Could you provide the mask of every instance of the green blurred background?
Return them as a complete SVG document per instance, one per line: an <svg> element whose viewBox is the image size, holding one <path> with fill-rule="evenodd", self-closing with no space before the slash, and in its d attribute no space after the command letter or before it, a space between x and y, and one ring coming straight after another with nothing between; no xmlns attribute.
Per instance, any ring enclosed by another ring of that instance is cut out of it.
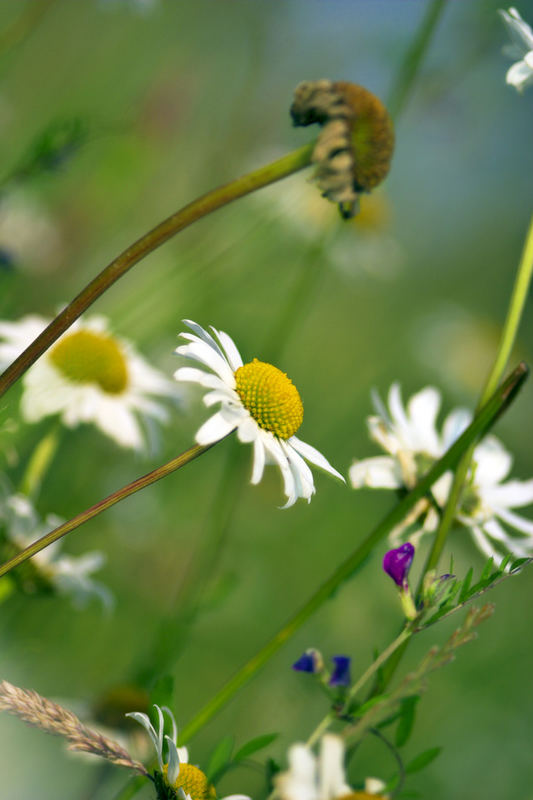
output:
<svg viewBox="0 0 533 800"><path fill-rule="evenodd" d="M138 265L94 307L169 376L178 364L174 351L184 316L231 333L246 359L276 355L276 363L292 377L306 404L301 434L345 474L353 458L377 453L364 428L372 386L385 393L393 380L401 381L405 397L431 382L443 391L445 407L474 405L496 346L532 204L531 94L520 97L504 80L509 63L500 51L507 38L494 1L449 2L397 129L397 148L389 179L359 223L342 223L302 175L235 203L190 228ZM3 0L0 14L0 106L1 178L10 175L49 124L74 117L83 127L82 143L59 168L9 187L0 208L0 246L14 254L14 264L0 268L0 319L16 319L30 311L50 316L121 250L160 220L196 196L310 140L311 132L291 128L288 112L293 89L300 80L327 77L357 81L386 99L427 4L418 0L252 2L248 0L131 2L54 0L34 19L30 3ZM109 558L101 576L117 598L113 614L104 614L97 603L80 612L61 599L10 597L0 613L1 677L74 705L95 703L102 693L162 659L154 653L154 638L179 607L186 585L199 586L206 566L194 567L206 537L216 535L221 509L215 498L221 491L233 511L194 625L167 636L177 646L170 670L175 679L174 710L181 726L267 640L395 502L391 493L351 491L318 474L316 498L281 513L280 474L270 467L259 488L247 485L252 454L227 440L189 467L121 504L71 536L64 548L73 554L100 548ZM411 778L407 788L426 798L533 798L532 604L528 571L492 592L498 612L452 666L434 676L419 709L418 726L406 749L406 760L431 746L444 745L444 753L424 772ZM200 764L223 733L234 734L239 744L263 732L281 733L267 753L283 763L289 743L306 737L325 711L324 700L290 665L306 646L351 655L357 672L391 639L401 622L397 599L379 565L385 546L192 743L193 760ZM87 426L64 436L57 459L43 486L38 510L68 517L189 446L206 411L192 390L187 409L174 411L159 446L147 457L133 456ZM63 753L63 744L10 718L0 717L2 796L26 800L112 798L128 777L116 769L94 793L102 769ZM527 386L496 431L515 456L515 477L531 477L531 386ZM395 765L386 750L371 741L353 760L351 778L391 777ZM8 472L15 484L35 444L52 423L20 427L8 443L17 451ZM459 575L483 563L465 531L456 531L448 543ZM263 797L264 779L258 771L231 772L219 789ZM448 633L445 623L414 643L406 666ZM532 359L531 302L521 329L516 358ZM301 294L292 328L271 344L283 312ZM18 420L18 389L2 399L1 416ZM18 208L18 228L4 218Z"/></svg>

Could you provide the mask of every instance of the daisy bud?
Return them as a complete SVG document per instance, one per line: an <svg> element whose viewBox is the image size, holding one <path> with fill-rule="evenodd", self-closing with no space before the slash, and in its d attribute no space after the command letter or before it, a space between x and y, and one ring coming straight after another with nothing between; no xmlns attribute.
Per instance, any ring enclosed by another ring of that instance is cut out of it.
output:
<svg viewBox="0 0 533 800"><path fill-rule="evenodd" d="M318 650L312 648L305 651L302 655L291 667L296 671L300 671L314 674L318 674L322 672L324 668L324 663L322 655Z"/></svg>
<svg viewBox="0 0 533 800"><path fill-rule="evenodd" d="M351 684L350 669L351 658L347 656L335 656L331 659L335 664L333 672L329 680L329 685L332 687L347 687Z"/></svg>
<svg viewBox="0 0 533 800"><path fill-rule="evenodd" d="M296 89L290 112L295 126L304 126L315 123L322 126L311 160L317 165L315 179L324 197L339 204L341 215L345 218L351 218L357 213L359 194L372 190L383 180L389 171L394 145L394 132L392 122L386 109L378 98L362 86L342 81L319 80L302 82Z"/></svg>
<svg viewBox="0 0 533 800"><path fill-rule="evenodd" d="M383 569L393 580L399 588L408 588L407 577L414 557L415 549L411 543L407 542L399 547L388 551L385 555L383 561Z"/></svg>

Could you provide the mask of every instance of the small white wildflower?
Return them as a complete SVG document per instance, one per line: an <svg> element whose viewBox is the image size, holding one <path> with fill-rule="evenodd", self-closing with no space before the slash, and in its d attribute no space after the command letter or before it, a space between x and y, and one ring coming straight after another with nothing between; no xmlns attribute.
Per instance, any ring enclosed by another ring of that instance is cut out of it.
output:
<svg viewBox="0 0 533 800"><path fill-rule="evenodd" d="M76 607L84 607L92 596L98 597L106 607L112 606L112 595L106 587L92 578L91 574L100 568L105 562L105 555L97 550L77 557L59 554L61 543L57 541L32 557L31 566L35 570L34 581L31 573L23 579L29 590L37 590L40 583L50 586L61 595L68 596ZM63 520L50 514L42 521L29 499L21 494L12 494L0 499L0 526L3 530L7 541L15 545L20 550L58 526Z"/></svg>
<svg viewBox="0 0 533 800"><path fill-rule="evenodd" d="M418 481L457 439L470 423L472 416L466 409L455 409L445 419L440 433L437 428L436 422L441 402L440 394L434 387L427 387L411 397L405 409L401 396L399 384L395 383L390 387L387 410L377 395L373 396L377 414L367 419L370 436L389 454L354 462L349 470L350 482L354 488L366 487L391 489L412 488ZM475 448L471 467L456 519L472 531L474 540L483 553L499 562L503 552L509 552L518 558L530 556L533 552L533 521L514 513L511 509L533 503L533 481L506 480L512 465L512 456L495 436L488 436ZM433 497L441 509L446 503L452 481L452 472L446 472L432 487ZM430 508L424 523L424 531L434 530L438 523L438 513ZM513 534L509 535L502 523L514 529Z"/></svg>
<svg viewBox="0 0 533 800"><path fill-rule="evenodd" d="M166 783L176 790L180 800L204 800L217 797L214 788L209 783L205 774L196 766L189 763L189 756L187 748L177 746L178 733L176 722L171 710L165 706L161 707L154 705L158 718L157 731L146 714L139 712L130 712L125 715L132 718L144 727L153 743L158 762L159 771L164 777ZM167 713L171 726L171 737L164 734L165 721L163 712ZM251 800L248 796L241 795L230 795L221 800ZM165 749L167 753L166 760L164 754Z"/></svg>
<svg viewBox="0 0 533 800"><path fill-rule="evenodd" d="M506 75L506 82L514 87L520 92L525 88L533 83L533 30L522 18L516 8L512 7L507 11L499 10L505 23L513 44L505 48L506 55L519 60L510 67Z"/></svg>
<svg viewBox="0 0 533 800"><path fill-rule="evenodd" d="M146 438L137 416L164 422L167 418L167 410L158 400L178 395L175 385L137 353L130 343L111 334L106 320L99 316L84 320L78 320L58 340L26 373L23 380L24 389L21 401L21 412L26 422L36 422L46 416L58 414L66 427L75 427L82 423L92 423L121 446L141 450L145 446ZM48 320L38 316L29 315L16 322L0 321L0 371L8 366L47 326Z"/></svg>
<svg viewBox="0 0 533 800"><path fill-rule="evenodd" d="M214 443L236 429L240 442L253 444L254 452L252 484L260 483L266 462L275 463L281 470L287 502L283 508L291 507L300 496L309 502L315 491L313 476L304 459L344 481L342 477L319 451L294 436L303 421L303 405L298 391L287 375L274 366L256 359L245 364L233 340L224 332L211 328L216 338L194 322L184 320L194 334L184 333L180 335L189 342L177 348L176 353L191 359L208 368L210 372L190 367L179 368L174 375L177 380L197 383L210 390L203 398L206 405L220 404L220 408L198 431L195 438L198 444L207 445Z"/></svg>

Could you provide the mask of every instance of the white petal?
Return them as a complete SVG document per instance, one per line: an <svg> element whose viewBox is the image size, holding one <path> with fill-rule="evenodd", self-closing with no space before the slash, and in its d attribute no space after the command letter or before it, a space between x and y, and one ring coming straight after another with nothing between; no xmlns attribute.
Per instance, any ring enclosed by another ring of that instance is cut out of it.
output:
<svg viewBox="0 0 533 800"><path fill-rule="evenodd" d="M215 442L223 438L237 427L238 420L234 417L225 415L221 410L206 421L196 433L195 439L198 444L206 446Z"/></svg>
<svg viewBox="0 0 533 800"><path fill-rule="evenodd" d="M518 538L510 536L495 518L484 523L482 527L486 534L497 541L502 543L508 551L519 558L526 557L531 554L531 550L533 542L523 538Z"/></svg>
<svg viewBox="0 0 533 800"><path fill-rule="evenodd" d="M473 460L475 464L475 482L477 486L482 486L500 483L506 477L510 470L512 465L512 456L495 436L489 436L480 443L475 449L473 456Z"/></svg>
<svg viewBox="0 0 533 800"><path fill-rule="evenodd" d="M144 443L144 439L140 425L134 414L126 407L122 403L110 401L101 403L101 413L94 415L94 423L107 435L116 441L119 445L137 450L142 450Z"/></svg>
<svg viewBox="0 0 533 800"><path fill-rule="evenodd" d="M243 365L243 360L238 349L233 340L228 334L223 331L219 331L212 327L212 329L220 341L226 357L233 371L235 371Z"/></svg>
<svg viewBox="0 0 533 800"><path fill-rule="evenodd" d="M514 42L524 50L533 50L533 32L528 24L522 18L518 11L514 8L510 8L509 11L499 10L501 15L508 28L508 32Z"/></svg>
<svg viewBox="0 0 533 800"><path fill-rule="evenodd" d="M287 443L282 441L280 443L288 459L293 475L295 483L297 495L309 501L316 490L315 489L312 472L303 459L290 444L290 439Z"/></svg>
<svg viewBox="0 0 533 800"><path fill-rule="evenodd" d="M325 734L322 739L319 762L320 798L337 798L352 793L352 790L346 785L343 761L344 757L344 744L341 738L332 734Z"/></svg>
<svg viewBox="0 0 533 800"><path fill-rule="evenodd" d="M415 449L428 453L436 457L440 456L440 445L436 428L436 421L441 401L440 393L433 387L427 387L411 397L408 404L408 412L412 439Z"/></svg>
<svg viewBox="0 0 533 800"><path fill-rule="evenodd" d="M525 60L521 60L512 65L507 72L506 77L506 83L513 86L520 91L524 89L528 85L533 82L533 68L529 66Z"/></svg>
<svg viewBox="0 0 533 800"><path fill-rule="evenodd" d="M505 507L510 508L526 506L533 503L533 478L527 481L511 480L496 486L483 486L479 488L479 493L484 502L491 507Z"/></svg>
<svg viewBox="0 0 533 800"><path fill-rule="evenodd" d="M259 435L260 428L255 421L244 408L243 413L238 425L238 431L237 433L239 441L243 443L250 443L255 441Z"/></svg>
<svg viewBox="0 0 533 800"><path fill-rule="evenodd" d="M447 450L460 436L468 426L473 418L471 412L466 409L458 408L449 413L444 422L442 436L442 447L443 451Z"/></svg>
<svg viewBox="0 0 533 800"><path fill-rule="evenodd" d="M444 507L448 499L449 494L453 481L453 474L451 471L447 471L431 486L431 491L435 499L440 507Z"/></svg>
<svg viewBox="0 0 533 800"><path fill-rule="evenodd" d="M230 390L226 388L223 390L213 390L204 395L203 402L207 407L211 407L217 403L223 403L234 402L233 393L230 394Z"/></svg>
<svg viewBox="0 0 533 800"><path fill-rule="evenodd" d="M178 755L180 760L180 763L189 763L189 756L188 749L186 746L182 746L177 748Z"/></svg>
<svg viewBox="0 0 533 800"><path fill-rule="evenodd" d="M168 764L167 779L171 786L174 785L179 775L180 769L180 761L178 751L175 742L168 736L164 736L167 742L168 756Z"/></svg>
<svg viewBox="0 0 533 800"><path fill-rule="evenodd" d="M318 450L294 436L292 436L288 441L289 444L308 461L317 467L333 475L345 483L344 477L336 470L332 466L326 458Z"/></svg>
<svg viewBox="0 0 533 800"><path fill-rule="evenodd" d="M278 440L271 434L267 432L261 432L261 436L265 449L271 456L280 469L284 484L284 492L288 499L283 509L293 505L297 499L296 489L292 472L287 458L280 445Z"/></svg>
<svg viewBox="0 0 533 800"><path fill-rule="evenodd" d="M410 444L410 426L404 408L399 384L395 382L390 387L388 395L388 403L393 423L398 430L399 435L402 437L404 444Z"/></svg>
<svg viewBox="0 0 533 800"><path fill-rule="evenodd" d="M263 475L265 463L265 450L264 445L260 436L256 436L253 442L254 448L253 468L252 472L251 481L252 485L257 485L261 480Z"/></svg>
<svg viewBox="0 0 533 800"><path fill-rule="evenodd" d="M499 516L503 521L520 531L527 534L533 538L533 521L512 512L507 509L494 507L494 511L495 515Z"/></svg>
<svg viewBox="0 0 533 800"><path fill-rule="evenodd" d="M223 390L228 388L226 383L222 379L217 376L199 369L190 367L180 367L174 374L174 378L178 381L190 382L197 383L203 387L218 390Z"/></svg>
<svg viewBox="0 0 533 800"><path fill-rule="evenodd" d="M203 327L191 320L184 319L183 321L194 333L198 337L207 344L220 355L223 356L223 353L216 341L213 338ZM182 333L179 335L186 339L193 340L190 334Z"/></svg>
<svg viewBox="0 0 533 800"><path fill-rule="evenodd" d="M397 489L403 487L403 480L398 463L392 456L379 456L372 458L365 459L358 461L354 461L349 470L349 479L352 487L356 489L364 487L374 488Z"/></svg>
<svg viewBox="0 0 533 800"><path fill-rule="evenodd" d="M143 726L151 739L157 754L158 762L161 771L163 768L163 764L161 750L159 744L159 738L149 718L146 714L139 712L129 712L124 715L133 719Z"/></svg>
<svg viewBox="0 0 533 800"><path fill-rule="evenodd" d="M208 345L201 341L180 346L176 349L176 353L180 355L202 363L214 372L231 388L235 388L235 381L233 373L226 359L215 351Z"/></svg>
<svg viewBox="0 0 533 800"><path fill-rule="evenodd" d="M316 764L314 756L306 746L301 744L297 744L290 747L288 755L289 765L289 770L280 774L275 778L276 786L282 800L318 800L318 794L316 786Z"/></svg>

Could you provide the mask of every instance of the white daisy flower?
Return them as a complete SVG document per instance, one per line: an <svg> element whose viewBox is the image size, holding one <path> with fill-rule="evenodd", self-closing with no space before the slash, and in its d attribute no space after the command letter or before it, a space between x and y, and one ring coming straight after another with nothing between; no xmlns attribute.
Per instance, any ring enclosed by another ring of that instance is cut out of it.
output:
<svg viewBox="0 0 533 800"><path fill-rule="evenodd" d="M275 777L276 795L282 800L334 800L342 798L346 800L350 798L383 797L379 793L385 786L375 778L367 779L364 791L356 791L347 784L344 766L344 742L340 737L332 734L326 734L322 737L318 758L305 744L294 744L289 751L289 769Z"/></svg>
<svg viewBox="0 0 533 800"><path fill-rule="evenodd" d="M189 320L183 320L193 332L179 334L190 343L177 348L176 353L198 362L211 371L184 366L175 372L176 380L197 383L210 390L203 398L207 407L220 403L220 409L201 426L195 437L197 444L208 445L221 439L236 429L239 441L253 444L254 454L251 483L258 484L263 476L265 463L276 463L280 468L284 483L284 492L288 499L284 508L292 506L300 496L309 502L315 491L312 472L304 460L344 481L342 477L319 451L294 436L303 421L303 405L298 391L287 375L274 366L256 359L245 364L233 340L224 332L211 328L216 339L199 325Z"/></svg>
<svg viewBox="0 0 533 800"><path fill-rule="evenodd" d="M519 60L511 66L506 75L506 82L514 87L520 92L529 85L533 84L533 30L522 18L516 8L512 7L507 11L499 10L513 43L504 50L508 56Z"/></svg>
<svg viewBox="0 0 533 800"><path fill-rule="evenodd" d="M144 727L153 743L157 756L159 771L163 776L166 783L177 791L177 795L180 800L208 800L208 798L216 798L214 787L209 783L205 774L196 766L189 763L189 756L187 747L177 747L178 732L175 719L171 710L165 706L161 707L154 705L158 718L158 725L157 732L146 714L139 712L130 712L125 715L132 718ZM170 721L172 736L164 735L165 721L163 711L167 714ZM251 800L248 796L241 795L230 795L221 800ZM164 756L165 748L167 752L167 760Z"/></svg>
<svg viewBox="0 0 533 800"><path fill-rule="evenodd" d="M84 607L92 596L97 596L107 608L112 605L112 595L106 587L92 578L91 574L102 567L105 561L105 555L97 550L77 557L59 554L61 543L58 541L33 556L32 560L21 567L17 579L25 591L53 590L62 595L68 596L76 607ZM18 552L62 523L61 519L50 514L42 522L28 497L18 494L12 494L0 500L0 530L5 538L4 545L8 550L14 546Z"/></svg>
<svg viewBox="0 0 533 800"><path fill-rule="evenodd" d="M163 397L177 397L176 386L161 373L149 365L134 349L130 343L111 334L106 320L101 317L92 317L85 320L77 320L28 371L23 378L24 388L21 401L21 412L26 422L36 422L46 416L58 414L66 427L75 427L82 423L92 423L121 446L141 450L146 445L146 437L138 417L142 417L146 423L151 417L163 423L167 418L167 411L158 400ZM4 369L47 327L48 321L42 317L30 315L17 322L0 321L0 370Z"/></svg>
<svg viewBox="0 0 533 800"><path fill-rule="evenodd" d="M389 454L353 462L349 473L351 485L355 488L364 487L394 489L410 489L446 451L457 439L470 423L472 416L466 409L456 409L445 418L441 432L437 430L436 422L441 403L440 393L434 387L427 387L410 398L406 409L402 401L399 384L395 383L390 387L387 410L375 394L373 399L377 414L367 419L370 436ZM533 503L533 481L506 480L512 465L512 456L495 436L488 436L475 448L472 462L456 519L471 530L476 543L483 553L499 562L503 552L510 552L519 559L533 555L533 521L516 514L512 509ZM446 504L453 477L451 472L446 472L432 487L433 496L440 509ZM425 518L423 531L436 529L439 518L435 509L430 508ZM512 536L507 532L504 525L514 528Z"/></svg>

